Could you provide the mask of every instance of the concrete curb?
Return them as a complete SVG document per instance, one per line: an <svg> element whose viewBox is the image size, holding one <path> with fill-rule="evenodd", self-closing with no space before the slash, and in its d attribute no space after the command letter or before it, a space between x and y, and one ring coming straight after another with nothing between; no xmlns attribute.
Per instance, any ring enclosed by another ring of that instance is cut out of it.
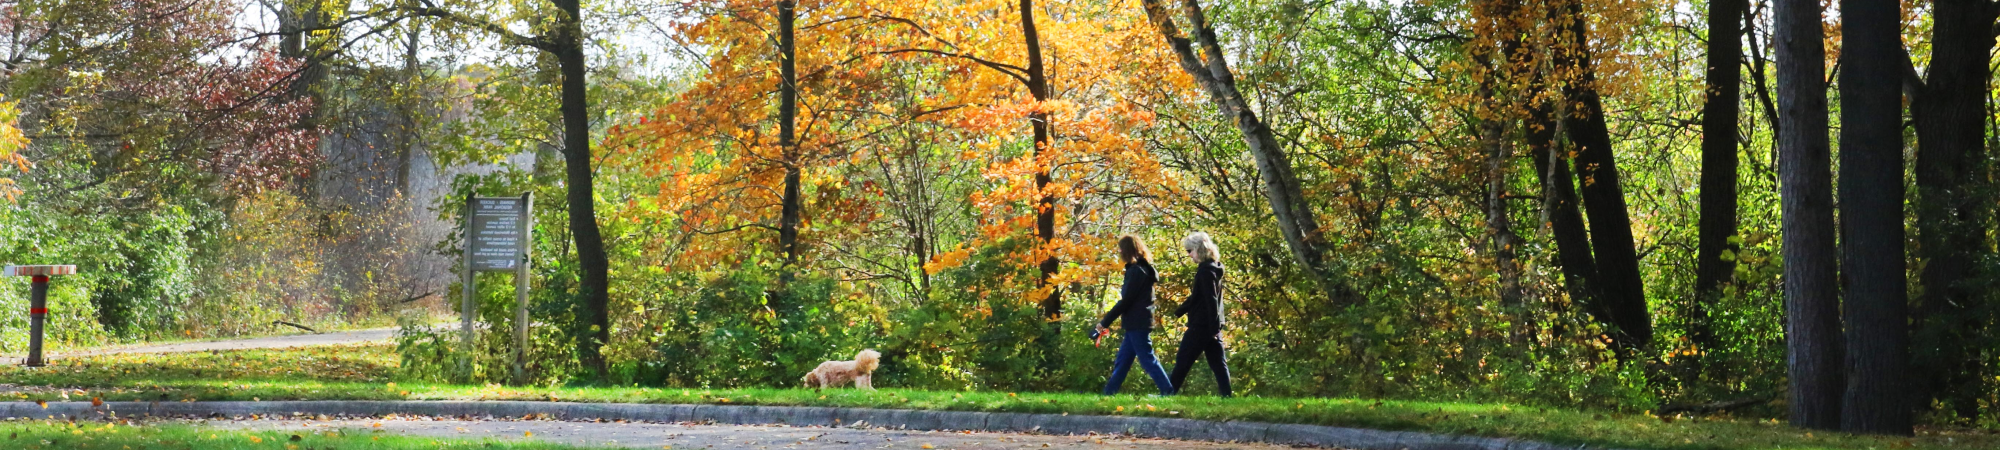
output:
<svg viewBox="0 0 2000 450"><path fill-rule="evenodd" d="M218 401L214 402L106 402L101 407L85 402L50 402L46 408L33 402L0 402L0 418L46 419L166 416L331 415L390 415L521 417L536 414L563 420L595 419L658 422L708 422L743 425L780 424L799 426L872 426L913 430L1026 432L1053 434L1117 433L1156 438L1305 445L1362 450L1580 450L1593 448L1513 439L1294 424L1139 417L815 407L509 401Z"/></svg>

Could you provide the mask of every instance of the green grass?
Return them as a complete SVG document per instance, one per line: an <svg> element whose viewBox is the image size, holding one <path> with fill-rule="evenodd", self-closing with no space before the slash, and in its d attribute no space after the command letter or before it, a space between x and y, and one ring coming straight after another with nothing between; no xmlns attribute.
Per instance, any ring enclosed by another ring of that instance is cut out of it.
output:
<svg viewBox="0 0 2000 450"><path fill-rule="evenodd" d="M17 399L49 401L87 401L91 399L167 401L194 400L544 400L594 402L787 405L1144 416L1296 423L1508 437L1619 448L1677 450L1720 449L2000 449L2000 435L1948 430L1927 430L1914 439L1802 431L1773 421L1689 419L1670 420L1646 415L1528 407L1518 405L1382 400L1351 398L1221 398L1195 396L1160 398L1057 393L954 392L883 389L879 391L775 389L674 389L629 387L571 387L547 388L416 383L396 378L397 359L389 345L167 354L110 355L60 360L43 369L0 368L0 379L24 386L50 386L14 394Z"/></svg>
<svg viewBox="0 0 2000 450"><path fill-rule="evenodd" d="M189 335L156 337L138 341L113 340L102 342L91 341L75 342L50 341L46 343L45 352L55 356L60 356L67 353L74 353L113 350L132 347L227 341L271 337L303 335L312 334L302 330L284 325L270 325L263 329L248 334L217 336L193 336ZM382 315L315 329L321 333L342 332L398 326L394 316ZM0 352L0 356L19 358L25 358L25 349L15 349L4 352Z"/></svg>
<svg viewBox="0 0 2000 450"><path fill-rule="evenodd" d="M303 450L312 449L381 450L492 449L512 450L561 449L584 448L543 443L493 440L445 439L400 436L387 433L369 433L346 431L251 431L221 430L182 424L124 424L104 422L22 421L0 421L0 448L32 450L49 449L109 450L190 449L215 450Z"/></svg>

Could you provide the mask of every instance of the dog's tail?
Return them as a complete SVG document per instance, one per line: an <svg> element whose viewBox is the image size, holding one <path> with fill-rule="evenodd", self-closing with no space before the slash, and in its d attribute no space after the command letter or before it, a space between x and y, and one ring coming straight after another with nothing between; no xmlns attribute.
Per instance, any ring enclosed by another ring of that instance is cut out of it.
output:
<svg viewBox="0 0 2000 450"><path fill-rule="evenodd" d="M864 349L857 354L856 359L856 371L864 374L873 372L879 365L881 355L877 351L870 349Z"/></svg>

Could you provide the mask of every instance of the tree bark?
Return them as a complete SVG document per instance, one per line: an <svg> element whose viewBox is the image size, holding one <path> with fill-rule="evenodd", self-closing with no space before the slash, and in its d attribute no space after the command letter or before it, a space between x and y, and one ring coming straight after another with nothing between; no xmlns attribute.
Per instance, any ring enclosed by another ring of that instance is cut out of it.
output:
<svg viewBox="0 0 2000 450"><path fill-rule="evenodd" d="M1578 147L1574 165L1581 182L1580 192L1585 212L1590 222L1589 233L1597 263L1600 310L1610 315L1601 319L1611 325L1611 336L1622 357L1630 357L1635 351L1648 347L1652 337L1652 327L1619 173L1611 145L1611 139L1596 83L1593 64L1588 47L1587 25L1579 3L1569 3L1566 16L1578 79L1565 81L1564 96L1577 110L1564 112L1566 136Z"/></svg>
<svg viewBox="0 0 2000 450"><path fill-rule="evenodd" d="M1556 248L1556 265L1561 269L1564 289L1570 303L1584 306L1593 317L1605 317L1605 313L1590 309L1602 304L1595 283L1598 272L1587 229L1581 211L1568 155L1558 138L1562 127L1557 118L1554 102L1546 98L1551 83L1550 76L1537 60L1536 52L1527 51L1526 44L1519 40L1510 40L1503 49L1511 67L1527 75L1522 107L1526 112L1523 134L1525 142L1534 161L1536 178L1541 190L1542 206L1541 220L1549 229ZM1560 320L1552 325L1560 327Z"/></svg>
<svg viewBox="0 0 2000 450"><path fill-rule="evenodd" d="M1520 237L1513 231L1506 196L1509 180L1509 168L1512 156L1503 140L1506 125L1498 119L1485 120L1479 125L1482 150L1486 157L1486 167L1488 182L1485 204L1487 223L1487 232L1491 238L1496 271L1500 279L1498 294L1502 306L1511 309L1522 306L1523 296L1520 283L1521 269L1517 260L1517 250L1520 245ZM1491 88L1485 88L1487 96L1491 98Z"/></svg>
<svg viewBox="0 0 2000 450"><path fill-rule="evenodd" d="M778 52L781 81L779 87L779 143L784 172L778 246L784 260L779 282L781 289L789 285L795 274L799 257L798 235L802 220L802 160L796 139L797 104L798 90L795 60L796 56L795 32L796 0L779 0L777 4Z"/></svg>
<svg viewBox="0 0 2000 450"><path fill-rule="evenodd" d="M1689 339L1702 351L1713 350L1718 344L1713 332L1711 314L1720 295L1721 286L1733 278L1738 243L1732 241L1737 235L1738 128L1741 74L1739 63L1742 57L1742 21L1746 5L1744 0L1712 0L1709 5L1705 102L1703 114L1702 165L1700 180L1698 236L1694 303L1689 312Z"/></svg>
<svg viewBox="0 0 2000 450"><path fill-rule="evenodd" d="M1046 189L1052 180L1045 154L1050 151L1050 127L1048 114L1038 105L1030 117L1033 130L1033 154L1037 161L1035 183L1039 197L1036 206L1036 231L1038 241L1046 246L1055 239L1055 197ZM1027 50L1027 86L1032 96L1038 103L1050 101L1050 92L1039 41L1039 33L1033 16L1033 0L1019 0L1020 20ZM1059 317L1062 311L1062 292L1059 286L1050 286L1052 279L1059 271L1060 260L1051 254L1039 263L1038 287L1049 289L1049 293L1041 303L1043 315L1050 318Z"/></svg>
<svg viewBox="0 0 2000 450"><path fill-rule="evenodd" d="M1487 229L1496 271L1500 282L1497 291L1501 306L1520 323L1523 297L1520 282L1521 269L1517 259L1520 237L1514 232L1506 197L1512 155L1505 143L1506 113L1510 106L1499 90L1513 76L1514 65L1503 55L1493 50L1518 48L1518 40L1512 38L1511 16L1517 8L1514 0L1481 1L1474 6L1484 31L1493 36L1503 36L1499 42L1480 46L1473 56L1485 71L1478 87L1478 94L1482 102L1474 115L1478 119L1477 130L1481 154L1485 156L1487 187L1484 205ZM1525 342L1529 328L1517 323L1511 340L1518 344Z"/></svg>
<svg viewBox="0 0 2000 450"><path fill-rule="evenodd" d="M1844 385L1834 229L1830 158L1820 3L1816 0L1776 0L1774 9L1779 111L1779 159L1787 346L1791 424L1802 428L1836 429L1840 426L1841 396Z"/></svg>
<svg viewBox="0 0 2000 450"><path fill-rule="evenodd" d="M1538 182L1541 186L1544 200L1543 212L1556 246L1557 259L1564 278L1564 285L1571 302L1580 304L1595 317L1603 317L1607 314L1593 309L1602 304L1596 285L1597 267L1581 211L1568 158L1556 140L1558 124L1555 119L1552 105L1543 103L1530 107L1526 136L1530 151L1534 156ZM1538 80L1530 82L1530 86L1539 86L1544 81L1537 75Z"/></svg>
<svg viewBox="0 0 2000 450"><path fill-rule="evenodd" d="M1984 142L1988 84L1992 74L1987 62L1993 48L1994 7L1985 0L1939 0L1933 3L1932 52L1927 74L1910 103L1917 136L1916 162L1918 255L1925 261L1920 279L1923 287L1916 318L1920 326L1915 336L1914 373L1926 374L1916 387L1923 391L1916 399L1942 402L1964 422L1979 416L1979 389L1985 362L1966 344L1985 334L1985 323L1976 316L1986 300L1964 284L1972 274L1972 267L1989 246L1990 195Z"/></svg>
<svg viewBox="0 0 2000 450"><path fill-rule="evenodd" d="M593 186L594 182L590 144L589 104L587 98L586 71L579 0L553 0L563 16L559 31L549 36L562 76L560 88L566 182L569 224L576 247L580 272L578 297L582 305L581 323L589 328L576 336L581 363L602 379L606 373L605 363L599 348L609 342L608 262L599 227L595 219Z"/></svg>
<svg viewBox="0 0 2000 450"><path fill-rule="evenodd" d="M1897 60L1902 53L1899 25L1900 3L1895 0L1842 0L1842 69L1840 73L1841 131L1839 202L1841 206L1840 233L1841 264L1845 271L1845 306L1847 386L1842 405L1842 429L1849 432L1911 435L1912 407L1903 387L1908 367L1908 343L1903 214L1904 188L1902 148L1901 65L1882 63Z"/></svg>
<svg viewBox="0 0 2000 450"><path fill-rule="evenodd" d="M1265 195L1291 252L1331 305L1341 308L1361 303L1361 295L1335 274L1325 261L1326 243L1316 215L1305 200L1302 188L1281 145L1268 125L1258 118L1238 89L1214 30L1208 23L1197 0L1182 0L1182 9L1193 36L1184 36L1160 0L1142 0L1141 4L1151 22L1168 42L1181 67L1207 91L1220 112L1230 117L1241 133L1262 178ZM1201 47L1201 56L1195 53L1196 40Z"/></svg>

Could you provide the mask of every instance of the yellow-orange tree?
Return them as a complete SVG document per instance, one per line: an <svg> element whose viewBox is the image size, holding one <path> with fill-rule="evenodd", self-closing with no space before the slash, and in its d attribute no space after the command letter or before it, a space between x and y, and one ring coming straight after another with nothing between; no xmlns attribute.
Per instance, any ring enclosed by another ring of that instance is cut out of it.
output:
<svg viewBox="0 0 2000 450"><path fill-rule="evenodd" d="M1120 13L1115 4L1080 2L1041 6L1001 1L936 4L909 2L802 2L796 6L794 62L798 76L797 135L792 147L782 140L782 99L771 101L784 86L775 2L735 1L700 5L700 20L675 29L687 47L705 49L703 75L670 104L613 138L623 147L614 157L662 177L657 207L677 220L673 263L701 267L743 260L739 249L755 247L755 230L782 232L786 171L798 168L815 204L805 207L804 245L839 236L842 230L812 225L818 221L843 223L872 220L865 196L842 193L841 171L884 152L884 136L918 125L960 138L962 161L982 163L983 186L967 200L978 213L979 230L928 262L930 272L952 266L981 244L1027 234L1042 241L1024 259L1048 268L1051 261L1079 261L1091 269L1063 275L1048 269L1031 295L1052 316L1060 311L1056 287L1102 273L1104 245L1083 239L1108 237L1137 215L1107 214L1106 208L1141 207L1173 186L1132 133L1149 125L1150 116L1117 94L1127 83L1158 82L1125 74L1157 72L1150 58L1131 58L1148 51L1139 17ZM939 94L899 104L894 97L918 83ZM1041 37L1034 46L1024 35L1031 28ZM800 251L809 267L813 250ZM1082 220L1058 220L1063 211Z"/></svg>

